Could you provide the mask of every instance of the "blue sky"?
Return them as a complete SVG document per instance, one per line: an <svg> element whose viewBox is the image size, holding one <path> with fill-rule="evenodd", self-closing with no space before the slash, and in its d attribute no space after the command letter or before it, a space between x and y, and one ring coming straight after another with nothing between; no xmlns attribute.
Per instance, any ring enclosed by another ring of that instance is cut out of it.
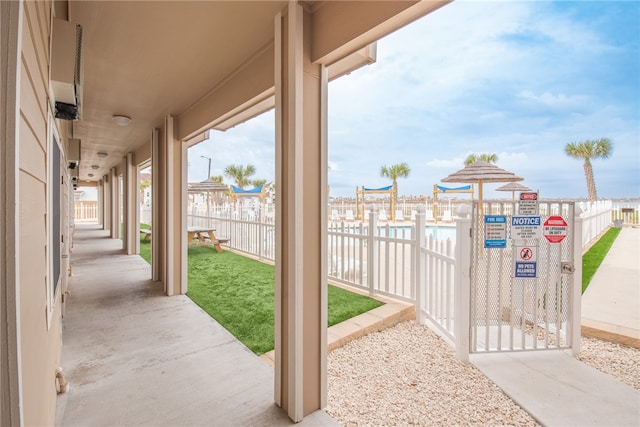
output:
<svg viewBox="0 0 640 427"><path fill-rule="evenodd" d="M497 153L497 165L524 178L521 183L539 191L542 198L587 198L582 162L563 154L566 143L609 137L615 146L611 158L592 161L599 198L640 197L640 1L618 1L495 2L458 0L379 41L377 62L329 83L329 182L332 196L354 196L355 186L382 187L391 183L380 175L381 166L406 162L412 170L408 178L399 179L399 195L431 195L433 183L453 187L461 184L441 184L441 179L463 167L463 159L470 153ZM199 156L212 157L212 175L220 175L228 164L252 164L257 168L255 178L274 179L274 115L271 111L226 132L212 132L211 139L189 149L189 182L205 179L209 162ZM510 198L510 194L492 190L503 184L484 184L485 198Z"/></svg>

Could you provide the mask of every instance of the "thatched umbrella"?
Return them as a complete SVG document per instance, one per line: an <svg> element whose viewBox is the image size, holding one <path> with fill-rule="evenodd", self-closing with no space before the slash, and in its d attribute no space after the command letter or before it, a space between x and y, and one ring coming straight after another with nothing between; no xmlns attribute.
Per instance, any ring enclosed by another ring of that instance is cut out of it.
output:
<svg viewBox="0 0 640 427"><path fill-rule="evenodd" d="M523 192L529 192L533 190L524 185L520 184L516 182L512 182L501 186L495 189L497 191L511 191L512 193L512 200L515 200L515 193L516 191Z"/></svg>
<svg viewBox="0 0 640 427"><path fill-rule="evenodd" d="M517 176L513 173L500 168L493 164L480 160L472 164L442 179L443 182L470 183L477 183L478 187L479 211L482 212L483 189L483 183L490 182L509 182L522 181L524 178Z"/></svg>
<svg viewBox="0 0 640 427"><path fill-rule="evenodd" d="M187 188L188 193L207 193L207 206L208 212L210 208L211 193L228 191L229 190L228 186L211 180L204 180L200 182L188 183Z"/></svg>
<svg viewBox="0 0 640 427"><path fill-rule="evenodd" d="M229 190L228 186L215 181L209 180L204 180L200 182L188 183L187 190L188 188L188 192L203 192L201 193L208 192L214 192L227 191Z"/></svg>

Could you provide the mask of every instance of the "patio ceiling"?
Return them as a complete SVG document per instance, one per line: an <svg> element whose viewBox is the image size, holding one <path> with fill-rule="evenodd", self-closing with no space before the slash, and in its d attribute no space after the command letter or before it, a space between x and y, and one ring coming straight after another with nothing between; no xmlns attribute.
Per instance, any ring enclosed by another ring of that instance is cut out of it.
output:
<svg viewBox="0 0 640 427"><path fill-rule="evenodd" d="M211 106L212 92L236 77L246 64L264 57L272 47L274 38L274 17L289 4L285 1L78 1L56 2L57 14L83 26L83 56L84 70L81 120L71 122L70 136L82 140L80 170L80 180L98 180L112 167L121 164L123 156L150 141L152 128L161 128L166 116L189 114L204 104ZM384 35L446 4L451 0L423 1L383 1L370 3L357 1L300 1L318 21L314 27L314 50L322 63L329 64L358 52L358 59L329 72L335 77L375 60L375 49L362 51ZM255 97L262 96L262 104L245 113L243 120L272 107L273 103L256 89ZM132 118L129 126L119 126L111 119L115 115L124 115ZM218 123L221 129L234 125L238 121L229 116ZM273 72L273 64L265 68L266 61L262 61L263 69ZM98 157L98 151L109 155L104 158Z"/></svg>
<svg viewBox="0 0 640 427"><path fill-rule="evenodd" d="M169 114L179 115L241 65L273 40L274 16L286 5L286 1L239 2L235 1L216 2L206 1L187 2L71 1L69 5L69 20L83 26L83 43L84 67L82 120L73 122L73 136L82 140L80 177L85 180L90 170L98 177L106 173L110 167L122 161L124 155L149 141L152 128L162 126L164 117ZM133 119L128 126L117 126L112 119L113 114L127 115ZM100 150L110 155L102 160L96 155ZM94 171L89 168L94 164L100 165L100 170Z"/></svg>

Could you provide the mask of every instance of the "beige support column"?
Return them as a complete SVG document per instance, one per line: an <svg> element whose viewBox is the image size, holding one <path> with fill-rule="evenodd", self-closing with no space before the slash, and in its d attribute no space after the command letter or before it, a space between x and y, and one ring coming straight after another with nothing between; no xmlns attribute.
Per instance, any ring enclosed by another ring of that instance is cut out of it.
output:
<svg viewBox="0 0 640 427"><path fill-rule="evenodd" d="M297 422L310 413L326 405L327 300L326 269L326 195L327 182L326 103L327 73L324 67L310 62L311 29L309 16L297 2L290 2L286 12L277 16L275 22L276 72L276 180L278 188L276 234L276 335L275 399L277 404L283 407L291 419Z"/></svg>
<svg viewBox="0 0 640 427"><path fill-rule="evenodd" d="M99 179L97 186L97 216L98 222L104 230L104 179Z"/></svg>
<svg viewBox="0 0 640 427"><path fill-rule="evenodd" d="M111 230L111 200L112 196L111 189L111 171L109 173L103 176L103 192L102 190L103 198L103 230Z"/></svg>
<svg viewBox="0 0 640 427"><path fill-rule="evenodd" d="M163 260L164 266L165 291L167 295L185 294L187 290L187 273L186 200L186 174L187 144L176 138L176 126L175 119L171 116L166 116L162 144L160 148L163 154L165 166L161 172L164 180L163 195L166 205L163 228L166 240L165 256Z"/></svg>
<svg viewBox="0 0 640 427"><path fill-rule="evenodd" d="M137 223L139 207L138 204L138 193L137 188L138 184L137 179L137 168L134 163L134 154L130 152L123 158L123 181L123 188L124 192L123 197L124 228L123 243L123 247L126 253L130 255L139 253L139 224Z"/></svg>
<svg viewBox="0 0 640 427"><path fill-rule="evenodd" d="M152 209L152 222L151 226L152 230L151 246L152 262L152 280L156 282L160 281L164 283L164 278L163 273L164 269L165 251L163 225L165 221L166 204L163 196L165 191L164 186L163 172L166 168L163 162L160 139L160 130L155 128L152 132L151 145L151 157L152 173L151 182L152 199L151 203Z"/></svg>
<svg viewBox="0 0 640 427"><path fill-rule="evenodd" d="M110 231L110 237L114 239L118 239L121 237L120 226L120 186L119 179L116 168L110 168L110 205L111 211L110 216L111 220Z"/></svg>
<svg viewBox="0 0 640 427"><path fill-rule="evenodd" d="M21 346L20 327L20 281L17 269L19 262L19 229L18 152L20 121L19 105L20 93L22 16L23 4L19 2L0 2L0 88L0 166L0 331L0 425L23 425Z"/></svg>

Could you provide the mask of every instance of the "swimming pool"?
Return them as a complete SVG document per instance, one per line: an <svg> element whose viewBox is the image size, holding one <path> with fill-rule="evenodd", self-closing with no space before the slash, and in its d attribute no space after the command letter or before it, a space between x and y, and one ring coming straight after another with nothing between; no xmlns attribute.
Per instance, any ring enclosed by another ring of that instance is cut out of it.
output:
<svg viewBox="0 0 640 427"><path fill-rule="evenodd" d="M450 239L455 241L456 237L456 228L449 226L435 226L429 225L425 227L425 237L428 238L433 235L434 240L443 240ZM386 226L378 226L378 235L384 237L395 237L408 239L412 238L411 233L411 226L384 225Z"/></svg>
<svg viewBox="0 0 640 427"><path fill-rule="evenodd" d="M387 237L405 239L412 239L411 233L412 227L409 225L378 225L377 235L381 237ZM450 239L455 241L456 237L456 226L447 226L427 225L425 228L425 237L428 238L432 235L435 240L443 240ZM329 227L329 234L338 233L368 234L369 226L362 224L356 224L352 225L348 225Z"/></svg>

